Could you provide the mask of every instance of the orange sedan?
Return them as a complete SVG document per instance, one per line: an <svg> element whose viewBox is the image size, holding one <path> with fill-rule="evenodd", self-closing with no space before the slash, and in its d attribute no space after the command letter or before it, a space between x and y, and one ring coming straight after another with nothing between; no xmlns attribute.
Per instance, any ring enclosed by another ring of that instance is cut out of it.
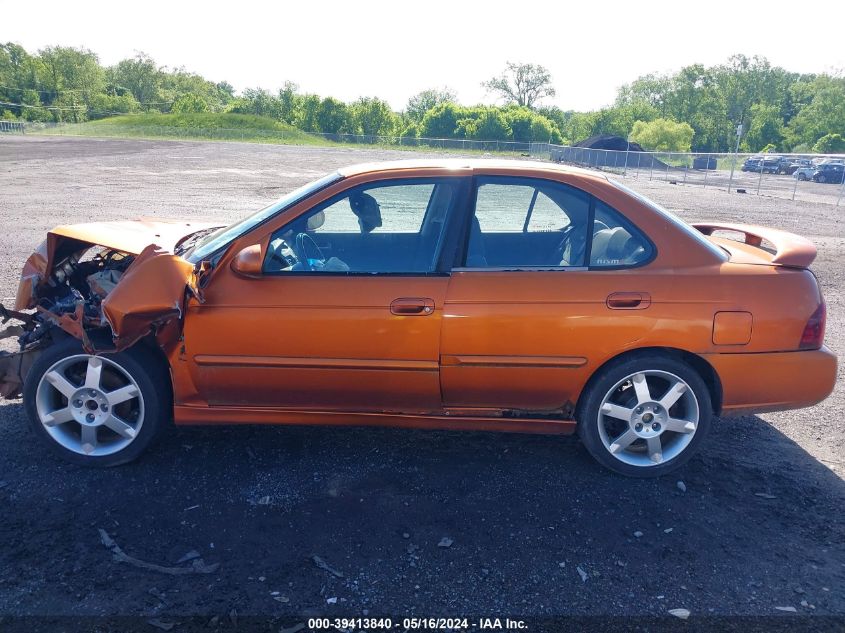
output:
<svg viewBox="0 0 845 633"><path fill-rule="evenodd" d="M23 322L9 331L20 337L21 353L0 355L0 395L23 398L34 433L59 454L78 464L110 466L137 457L172 420L179 425L240 423L362 425L579 434L588 450L604 466L630 476L657 476L686 463L705 439L712 416L807 407L824 399L833 390L837 359L824 345L825 305L810 266L817 252L811 243L795 235L763 227L715 224L689 226L652 202L602 175L535 162L442 160L374 164L347 168L296 190L278 202L231 226L153 221L91 223L55 228L24 266L15 309L2 315Z"/></svg>

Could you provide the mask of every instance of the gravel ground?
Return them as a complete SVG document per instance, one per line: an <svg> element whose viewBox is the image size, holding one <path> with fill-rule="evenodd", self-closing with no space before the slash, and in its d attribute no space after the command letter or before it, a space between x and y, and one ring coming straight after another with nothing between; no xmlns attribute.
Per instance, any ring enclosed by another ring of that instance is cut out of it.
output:
<svg viewBox="0 0 845 633"><path fill-rule="evenodd" d="M845 392L841 369L836 391L825 403L808 410L716 421L703 453L673 477L647 481L623 479L596 466L575 438L374 429L255 428L173 430L137 463L106 471L79 469L54 460L27 432L19 400L0 404L0 616L142 616L160 624L179 624L192 615L223 629L249 614L275 618L275 631L313 614L423 616L665 615L669 609L686 608L696 616L744 615L797 617L777 607L794 607L798 615L845 615L845 530L841 519L845 494ZM13 297L21 264L50 227L57 224L138 216L199 217L231 220L336 167L356 162L413 157L409 152L218 143L10 137L0 139L0 297ZM845 208L746 195L631 177L625 182L690 220L717 219L761 223L801 233L818 244L817 272L829 305L827 344L845 350ZM170 575L117 561L100 540L104 529L128 556L171 567L192 549L217 570L207 574ZM315 564L315 554L338 574Z"/></svg>

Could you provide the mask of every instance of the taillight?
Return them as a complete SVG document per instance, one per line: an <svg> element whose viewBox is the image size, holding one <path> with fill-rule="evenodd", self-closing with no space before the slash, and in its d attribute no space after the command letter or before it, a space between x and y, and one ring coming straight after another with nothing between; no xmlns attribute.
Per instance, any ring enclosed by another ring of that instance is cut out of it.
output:
<svg viewBox="0 0 845 633"><path fill-rule="evenodd" d="M824 336L826 317L826 306L823 300L808 320L801 337L799 348L805 350L819 349L822 345Z"/></svg>

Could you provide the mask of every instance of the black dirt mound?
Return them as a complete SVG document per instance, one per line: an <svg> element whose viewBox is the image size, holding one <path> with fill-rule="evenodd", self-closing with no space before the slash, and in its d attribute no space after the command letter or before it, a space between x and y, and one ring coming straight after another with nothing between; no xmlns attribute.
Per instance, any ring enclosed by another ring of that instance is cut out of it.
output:
<svg viewBox="0 0 845 633"><path fill-rule="evenodd" d="M591 137L585 140L579 142L574 145L576 147L581 147L593 149L621 151L626 151L626 140L619 136L603 134ZM635 142L631 142L627 149L633 152L642 152L646 151L642 146Z"/></svg>
<svg viewBox="0 0 845 633"><path fill-rule="evenodd" d="M637 143L632 142L628 144L625 138L613 135L598 135L576 143L573 147L551 148L551 159L555 161L599 168L603 167L645 169L668 169L667 165L645 150Z"/></svg>

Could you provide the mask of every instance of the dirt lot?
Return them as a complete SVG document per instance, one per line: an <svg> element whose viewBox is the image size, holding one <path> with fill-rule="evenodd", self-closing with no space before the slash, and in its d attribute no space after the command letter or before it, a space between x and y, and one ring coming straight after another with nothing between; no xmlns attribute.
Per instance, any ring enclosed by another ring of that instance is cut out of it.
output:
<svg viewBox="0 0 845 633"><path fill-rule="evenodd" d="M836 392L823 404L804 411L717 421L703 453L674 477L651 481L626 480L598 468L574 438L364 429L253 428L173 430L138 463L106 471L79 469L54 460L26 430L20 401L0 403L0 615L142 615L168 625L195 616L225 630L250 614L275 618L273 630L300 622L310 614L420 616L662 615L674 608L688 608L694 616L757 615L794 618L809 614L845 616L845 450L845 391L841 368ZM412 157L410 153L240 144L3 137L0 141L0 297L12 297L23 260L54 224L145 215L234 219L332 168L355 162ZM630 178L625 182L690 220L715 219L763 223L812 237L820 251L815 267L828 301L828 345L845 351L845 209ZM98 530L103 528L130 557L171 566L192 549L218 568L210 574L168 575L116 561L102 543ZM321 569L312 558L316 554L338 574ZM811 626L834 623L816 618Z"/></svg>

